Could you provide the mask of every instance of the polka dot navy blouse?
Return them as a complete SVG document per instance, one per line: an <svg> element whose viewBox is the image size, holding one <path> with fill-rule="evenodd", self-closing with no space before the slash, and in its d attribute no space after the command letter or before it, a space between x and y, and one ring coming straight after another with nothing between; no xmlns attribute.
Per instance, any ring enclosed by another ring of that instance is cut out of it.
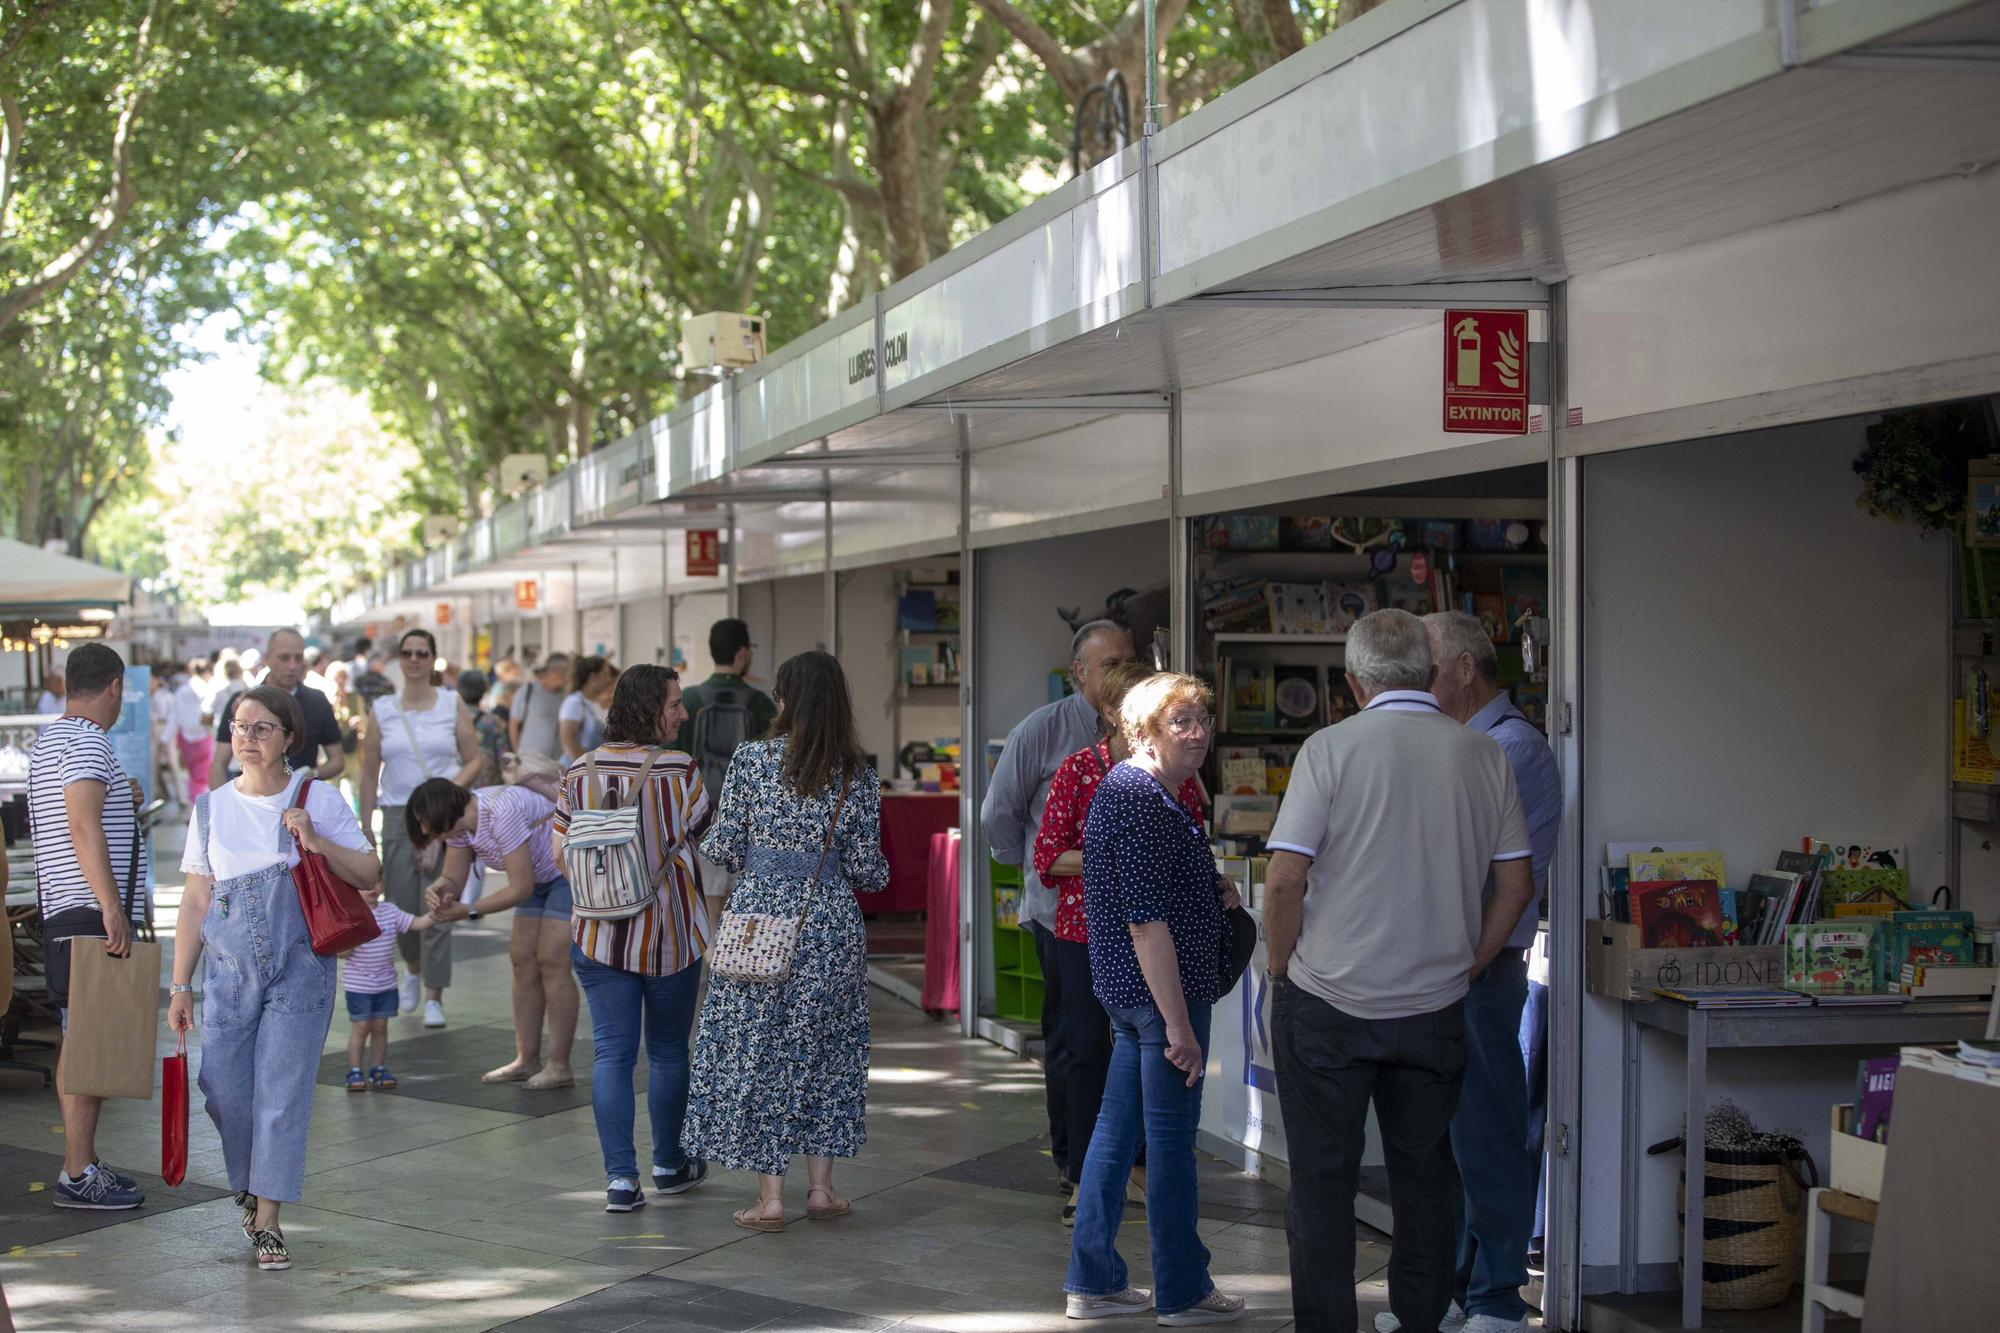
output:
<svg viewBox="0 0 2000 1333"><path fill-rule="evenodd" d="M1090 963L1095 995L1108 1007L1131 1008L1153 1002L1142 974L1128 925L1166 921L1175 946L1183 989L1190 1004L1211 1004L1219 998L1226 934L1213 856L1199 824L1156 779L1128 762L1118 764L1100 783L1088 810L1083 839L1085 898Z"/></svg>

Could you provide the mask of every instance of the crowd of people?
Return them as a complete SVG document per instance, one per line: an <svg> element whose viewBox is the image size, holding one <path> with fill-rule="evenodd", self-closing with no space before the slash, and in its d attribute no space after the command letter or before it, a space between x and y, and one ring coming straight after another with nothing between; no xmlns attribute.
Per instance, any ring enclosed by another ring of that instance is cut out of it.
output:
<svg viewBox="0 0 2000 1333"><path fill-rule="evenodd" d="M442 1027L454 924L509 912L515 1054L483 1078L536 1090L568 1086L580 1000L588 1003L594 1054L589 1081L611 1213L697 1187L714 1164L758 1174L757 1194L733 1219L753 1232L787 1227L785 1175L804 1156L808 1222L849 1214L833 1166L864 1143L871 1029L860 894L886 887L877 774L860 746L845 675L834 656L808 651L780 664L769 696L749 685L750 632L733 618L711 629L711 676L687 690L673 669L553 654L531 669L452 670L425 629L327 664L290 631L274 633L255 661L191 662L161 711L191 807L168 1024L203 1031L200 1083L259 1268L291 1265L279 1213L301 1197L312 1092L339 988L349 1011L348 1090L390 1089L389 1019L402 1012ZM1527 1080L1517 1042L1539 891L1552 853L1559 798L1549 746L1500 691L1492 643L1471 617L1380 611L1349 632L1344 671L1362 711L1302 745L1270 844L1263 934L1275 997L1273 1042L1294 1173L1287 1211L1294 1312L1302 1329L1355 1329L1353 1201L1371 1102L1381 1126L1396 1219L1388 1311L1375 1328L1518 1329L1536 1182ZM1167 1327L1233 1322L1245 1301L1215 1287L1201 1236L1195 1145L1213 1010L1245 966L1257 934L1210 852L1202 771L1216 730L1209 684L1142 664L1125 629L1099 620L1074 635L1071 695L1030 714L1007 736L980 815L992 853L1025 869L1024 919L1044 963L1045 1103L1071 1240L1065 1313L1080 1320L1149 1312ZM105 735L121 709L123 664L108 646L78 647L31 762L31 804L57 1002L74 946L124 953L130 933L113 868L138 854L139 828ZM314 951L290 872L307 853L364 893L380 933L341 961ZM95 1158L95 1099L66 1096L57 1207L135 1208L137 1184ZM1154 1289L1134 1287L1116 1242L1128 1197L1145 1201ZM643 1045L653 1160L639 1171L632 1078Z"/></svg>

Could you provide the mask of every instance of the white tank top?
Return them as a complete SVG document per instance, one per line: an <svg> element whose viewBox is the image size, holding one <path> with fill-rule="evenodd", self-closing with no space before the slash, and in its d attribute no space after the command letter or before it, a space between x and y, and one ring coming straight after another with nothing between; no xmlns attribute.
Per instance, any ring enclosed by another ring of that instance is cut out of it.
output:
<svg viewBox="0 0 2000 1333"><path fill-rule="evenodd" d="M416 786L429 777L452 777L460 768L455 731L458 697L441 689L433 706L423 712L404 712L399 696L384 696L376 700L371 709L378 729L383 766L378 789L378 806L385 808L405 806ZM411 746L413 734L418 748Z"/></svg>

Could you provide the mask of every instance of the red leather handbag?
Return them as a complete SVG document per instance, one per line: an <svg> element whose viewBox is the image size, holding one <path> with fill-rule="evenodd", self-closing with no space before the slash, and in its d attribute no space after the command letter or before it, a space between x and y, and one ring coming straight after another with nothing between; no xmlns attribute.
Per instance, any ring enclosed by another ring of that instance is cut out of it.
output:
<svg viewBox="0 0 2000 1333"><path fill-rule="evenodd" d="M189 1109L188 1070L185 1033L181 1033L178 1053L162 1059L162 1142L161 1175L165 1184L171 1187L180 1185L185 1177L188 1154Z"/></svg>
<svg viewBox="0 0 2000 1333"><path fill-rule="evenodd" d="M381 929L359 891L336 875L323 855L306 849L300 843L300 861L291 871L314 952L325 956L344 952L378 936ZM298 790L294 808L303 808L313 777L307 774Z"/></svg>

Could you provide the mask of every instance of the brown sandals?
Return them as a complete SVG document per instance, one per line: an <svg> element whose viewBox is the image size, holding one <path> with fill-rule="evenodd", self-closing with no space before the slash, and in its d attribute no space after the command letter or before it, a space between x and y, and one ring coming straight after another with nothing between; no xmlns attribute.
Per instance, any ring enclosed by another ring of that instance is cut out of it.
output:
<svg viewBox="0 0 2000 1333"><path fill-rule="evenodd" d="M762 1203L760 1201L747 1208L736 1211L733 1215L734 1224L741 1228L754 1231L770 1233L781 1232L786 1224L784 1217L768 1218L761 1215Z"/></svg>

